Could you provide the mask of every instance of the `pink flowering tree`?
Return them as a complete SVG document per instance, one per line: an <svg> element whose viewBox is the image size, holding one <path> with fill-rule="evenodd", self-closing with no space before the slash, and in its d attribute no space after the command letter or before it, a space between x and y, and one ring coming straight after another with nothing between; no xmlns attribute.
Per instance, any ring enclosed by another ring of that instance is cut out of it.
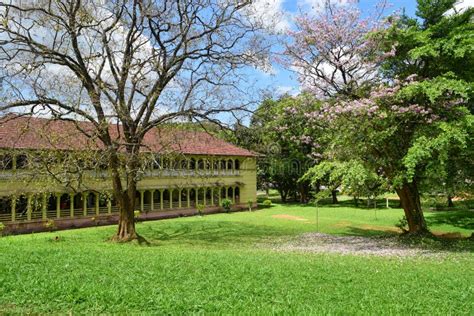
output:
<svg viewBox="0 0 474 316"><path fill-rule="evenodd" d="M360 88L379 79L376 75L379 64L383 56L393 54L393 51L385 52L381 56L377 56L379 41L367 39L368 34L378 31L385 27L386 23L379 19L367 18L363 19L355 1L353 1L347 5L337 5L327 1L322 11L316 15L302 14L296 18L296 30L289 31L290 41L286 44L283 63L287 67L297 73L303 88L321 97L331 97L337 94L352 97L356 96ZM381 11L385 5L381 3L374 15L380 16Z"/></svg>
<svg viewBox="0 0 474 316"><path fill-rule="evenodd" d="M279 191L283 203L293 197L304 203L309 201L310 181L299 181L305 172L316 163L320 161L323 146L320 142L320 136L323 129L320 124L317 130L315 125L307 126L308 114L319 108L319 103L310 95L303 94L296 97L284 96L277 100L268 99L264 101L253 115L249 130L253 131L254 136L250 144L241 144L265 155L259 161L259 169L258 178L260 187L266 187L270 184Z"/></svg>
<svg viewBox="0 0 474 316"><path fill-rule="evenodd" d="M396 81L391 85L382 85L373 88L366 97L350 100L334 100L325 104L320 111L312 113L313 120L327 122L329 135L332 140L330 149L326 151L325 157L332 157L340 161L362 161L367 168L387 180L388 184L398 194L407 219L409 232L422 233L428 231L422 210L420 200L419 182L426 173L426 167L449 145L465 146L468 135L466 131L472 130L473 122L464 105L469 92L468 87L455 80L439 79L419 81L408 80L401 83Z"/></svg>
<svg viewBox="0 0 474 316"><path fill-rule="evenodd" d="M420 201L420 183L430 175L430 168L448 165L452 148L457 152L471 148L473 129L472 103L473 95L472 84L474 73L463 65L471 63L474 50L468 43L458 46L462 39L472 38L473 32L469 26L474 9L458 15L436 17L437 24L433 25L405 17L398 19L390 26L362 19L355 6L335 7L327 4L325 12L312 17L302 15L298 21L298 31L292 34L294 43L287 50L287 57L299 72L301 85L313 94L324 97L325 101L321 108L309 114L308 127L324 122L328 125L326 131L329 142L322 159L341 162L358 161L385 180L388 186L398 194L408 223L407 232L414 234L424 234L428 232ZM473 166L467 163L458 167L468 169ZM316 165L310 172L316 174L320 166ZM424 12L429 15L439 11Z"/></svg>

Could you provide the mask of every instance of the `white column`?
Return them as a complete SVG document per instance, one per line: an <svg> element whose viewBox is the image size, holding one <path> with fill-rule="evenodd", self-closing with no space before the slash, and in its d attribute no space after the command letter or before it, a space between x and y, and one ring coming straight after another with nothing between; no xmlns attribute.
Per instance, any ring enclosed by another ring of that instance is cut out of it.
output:
<svg viewBox="0 0 474 316"><path fill-rule="evenodd" d="M191 189L187 188L187 208L190 208L190 190Z"/></svg>
<svg viewBox="0 0 474 316"><path fill-rule="evenodd" d="M140 190L139 192L140 196L140 211L143 212L144 212L144 195L145 191L144 190Z"/></svg>
<svg viewBox="0 0 474 316"><path fill-rule="evenodd" d="M95 211L96 215L99 215L99 210L100 194L97 192L95 192Z"/></svg>
<svg viewBox="0 0 474 316"><path fill-rule="evenodd" d="M83 195L83 216L87 216L87 202L88 194L87 192L83 192L82 197Z"/></svg>
<svg viewBox="0 0 474 316"><path fill-rule="evenodd" d="M28 194L27 197L27 220L31 220L32 214L32 194Z"/></svg>
<svg viewBox="0 0 474 316"><path fill-rule="evenodd" d="M112 212L112 195L108 195L107 198L107 202L108 214L111 214Z"/></svg>
<svg viewBox="0 0 474 316"><path fill-rule="evenodd" d="M150 190L151 197L150 204L151 211L154 211L154 198L155 190Z"/></svg>
<svg viewBox="0 0 474 316"><path fill-rule="evenodd" d="M12 196L11 199L11 221L14 222L16 221L16 196Z"/></svg>
<svg viewBox="0 0 474 316"><path fill-rule="evenodd" d="M168 189L169 193L169 201L170 209L174 208L173 207L173 191L175 190L171 189Z"/></svg>
<svg viewBox="0 0 474 316"><path fill-rule="evenodd" d="M47 217L47 193L42 193L42 218L44 221Z"/></svg>
<svg viewBox="0 0 474 316"><path fill-rule="evenodd" d="M61 198L62 194L61 193L57 193L56 196L56 217L59 218L61 217L61 206L60 201L61 203Z"/></svg>
<svg viewBox="0 0 474 316"><path fill-rule="evenodd" d="M70 217L74 217L74 200L75 194L73 193L68 194L70 195Z"/></svg>
<svg viewBox="0 0 474 316"><path fill-rule="evenodd" d="M160 208L162 211L164 207L163 203L164 205L163 199L164 195L163 193L163 189L160 189Z"/></svg>

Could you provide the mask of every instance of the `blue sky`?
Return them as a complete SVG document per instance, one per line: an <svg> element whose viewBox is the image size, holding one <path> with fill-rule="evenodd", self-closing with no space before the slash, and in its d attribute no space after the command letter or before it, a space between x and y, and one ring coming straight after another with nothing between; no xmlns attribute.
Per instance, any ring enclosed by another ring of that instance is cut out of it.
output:
<svg viewBox="0 0 474 316"><path fill-rule="evenodd" d="M270 75L270 74L259 73L258 78L258 84L261 88L268 89L274 97L276 97L287 92L290 93L295 93L298 89L298 83L296 79L296 75L274 64L274 73ZM386 11L387 14L396 11L404 9L407 14L411 16L415 16L416 6L416 0L402 0L400 1L392 1L391 5ZM283 0L282 7L287 13L293 14L297 14L301 7L301 3L322 2L319 0ZM360 0L358 4L363 14L373 12L374 7L380 0Z"/></svg>

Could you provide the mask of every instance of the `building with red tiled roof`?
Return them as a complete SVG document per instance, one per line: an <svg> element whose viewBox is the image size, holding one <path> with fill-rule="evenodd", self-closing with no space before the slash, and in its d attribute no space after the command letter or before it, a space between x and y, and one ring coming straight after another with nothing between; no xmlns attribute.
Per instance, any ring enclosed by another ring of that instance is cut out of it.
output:
<svg viewBox="0 0 474 316"><path fill-rule="evenodd" d="M92 140L83 133L94 134L94 128L91 123L59 120L53 120L42 118L35 118L27 116L17 117L7 116L0 120L0 148L7 149L23 149L40 150L47 149L70 150L85 150L96 149L100 150L102 146L99 141ZM144 137L143 150L157 153L164 152L173 152L187 155L230 156L253 157L257 155L247 150L238 147L203 131L181 130L177 128L167 129L161 129L156 128L149 131ZM121 134L119 135L120 126L111 124L109 128L112 136L120 143Z"/></svg>
<svg viewBox="0 0 474 316"><path fill-rule="evenodd" d="M27 116L15 117L10 115L0 119L0 221L13 231L24 231L41 230L44 223L53 220L58 228L66 228L70 226L87 226L93 222L110 223L116 222L118 209L111 195L111 186L106 165L99 169L81 170L79 175L49 166L44 161L40 168L37 162L45 153L66 152L74 154L78 152L92 152L100 154L104 146L94 135L94 128L91 123L37 118ZM138 183L137 204L143 218L151 219L194 214L198 204L204 205L206 211L220 211L223 199L231 199L235 208L246 208L250 200L256 202L256 154L236 146L203 131L187 130L169 127L151 130L145 135L141 152L152 159L147 160ZM120 125L110 124L110 133L118 144L123 144Z"/></svg>

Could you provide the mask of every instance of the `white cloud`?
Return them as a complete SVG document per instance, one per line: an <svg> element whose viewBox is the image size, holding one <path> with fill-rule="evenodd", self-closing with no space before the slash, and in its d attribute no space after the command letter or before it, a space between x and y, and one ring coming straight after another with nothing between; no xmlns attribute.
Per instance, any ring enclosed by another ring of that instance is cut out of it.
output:
<svg viewBox="0 0 474 316"><path fill-rule="evenodd" d="M300 91L299 87L289 86L277 86L276 89L276 94L277 96L281 96L287 94L293 96L299 95Z"/></svg>
<svg viewBox="0 0 474 316"><path fill-rule="evenodd" d="M298 0L298 6L303 10L309 10L319 12L323 10L327 0ZM340 5L345 5L349 4L354 1L352 0L330 0L331 4Z"/></svg>
<svg viewBox="0 0 474 316"><path fill-rule="evenodd" d="M455 13L456 12L460 13L461 12L462 12L468 8L470 7L474 7L474 0L459 0L454 6L454 11L453 9L449 10L444 14L446 15L450 15Z"/></svg>
<svg viewBox="0 0 474 316"><path fill-rule="evenodd" d="M251 15L255 19L265 27L274 31L279 32L283 32L289 29L290 25L288 11L287 13L283 7L284 0L254 0L249 10Z"/></svg>

